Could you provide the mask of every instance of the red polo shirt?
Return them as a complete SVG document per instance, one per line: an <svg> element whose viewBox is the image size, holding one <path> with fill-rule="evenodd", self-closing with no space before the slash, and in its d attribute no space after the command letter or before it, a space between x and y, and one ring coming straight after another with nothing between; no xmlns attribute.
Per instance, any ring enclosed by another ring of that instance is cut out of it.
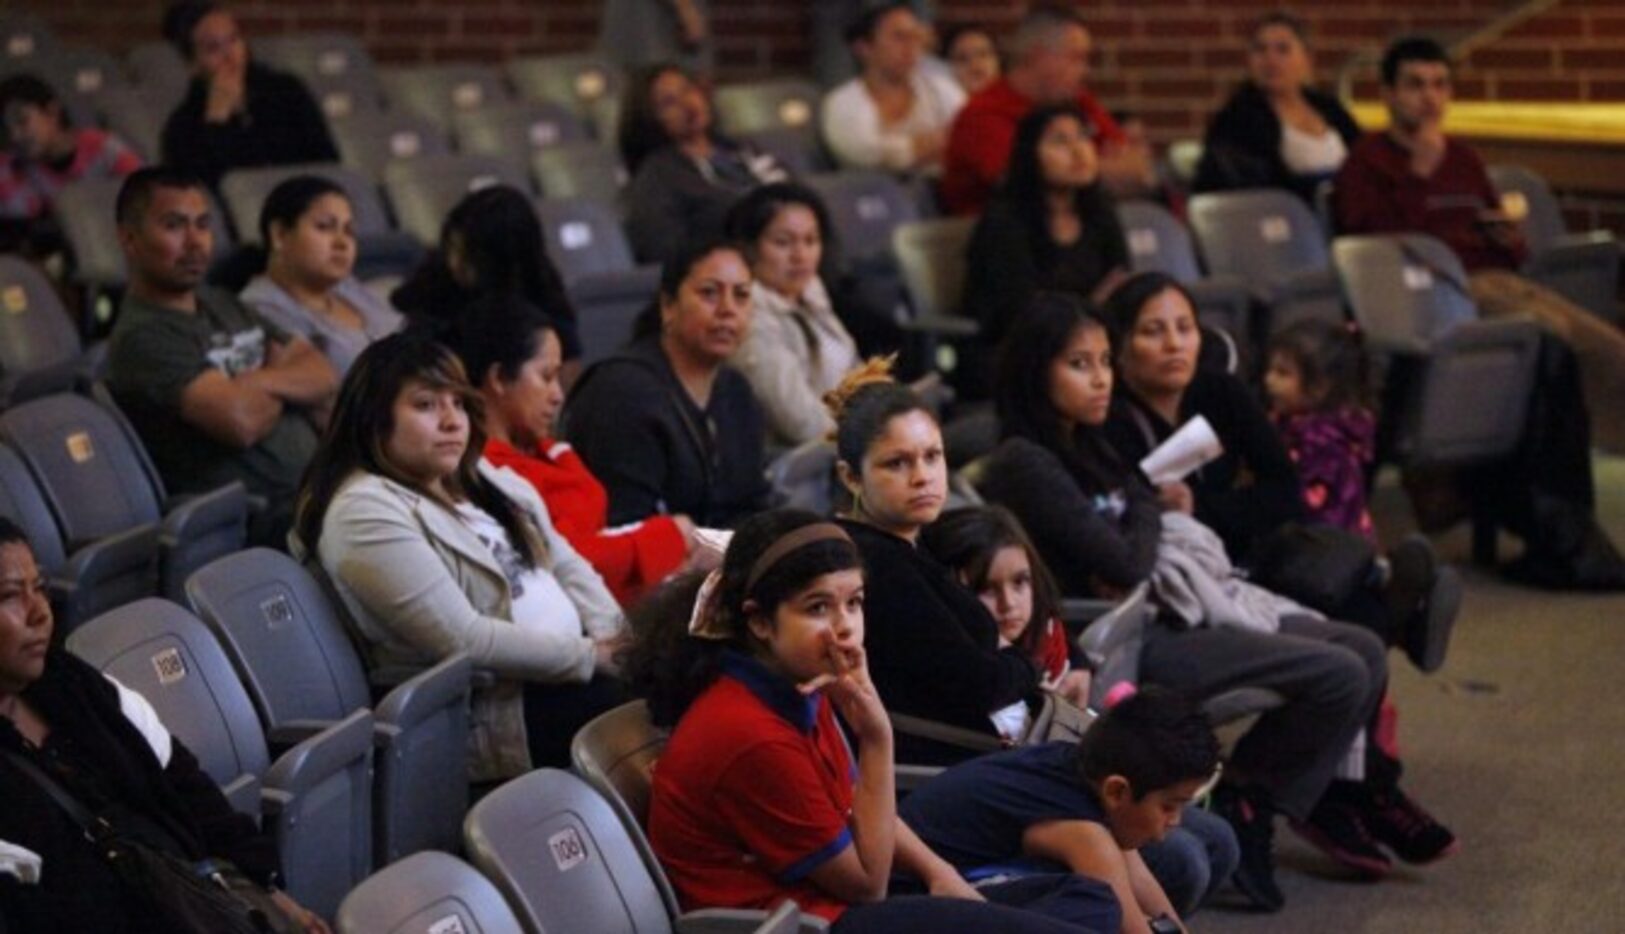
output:
<svg viewBox="0 0 1625 934"><path fill-rule="evenodd" d="M1015 90L1003 77L971 98L956 116L950 131L940 191L945 208L952 214L979 214L990 195L1002 178L1009 160L1018 124L1035 106L1035 102ZM1097 142L1112 145L1124 143L1126 138L1118 124L1092 94L1086 90L1079 93L1077 103L1094 127Z"/></svg>
<svg viewBox="0 0 1625 934"><path fill-rule="evenodd" d="M770 909L793 897L802 910L834 921L848 906L811 882L809 874L852 844L850 820L855 772L830 705L821 695L806 699L792 685L742 654L728 653L723 674L684 713L654 769L648 829L650 842L686 910L717 907Z"/></svg>
<svg viewBox="0 0 1625 934"><path fill-rule="evenodd" d="M625 607L681 566L687 553L680 530L669 516L657 516L621 527L606 528L608 501L606 490L567 443L554 441L546 450L522 451L501 440L489 439L483 456L495 466L510 468L530 483L542 498L555 528L594 567L617 600Z"/></svg>

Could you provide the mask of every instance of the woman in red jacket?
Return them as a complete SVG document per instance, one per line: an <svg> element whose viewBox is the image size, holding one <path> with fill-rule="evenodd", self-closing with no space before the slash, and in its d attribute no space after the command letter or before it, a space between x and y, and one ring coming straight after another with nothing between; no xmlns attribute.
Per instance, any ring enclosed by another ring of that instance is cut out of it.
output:
<svg viewBox="0 0 1625 934"><path fill-rule="evenodd" d="M570 445L554 437L554 426L565 395L559 377L563 356L558 333L548 316L519 298L496 296L475 301L461 314L456 332L447 337L485 401L486 459L496 466L510 468L533 485L544 500L556 529L591 563L617 599L626 606L669 575L684 566L694 546L694 524L687 515L662 515L607 529L608 495Z"/></svg>

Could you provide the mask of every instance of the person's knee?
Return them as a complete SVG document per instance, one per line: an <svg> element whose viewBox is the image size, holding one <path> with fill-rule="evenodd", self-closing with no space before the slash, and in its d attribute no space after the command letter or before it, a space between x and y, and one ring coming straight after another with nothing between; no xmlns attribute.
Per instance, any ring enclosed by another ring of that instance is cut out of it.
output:
<svg viewBox="0 0 1625 934"><path fill-rule="evenodd" d="M1186 916L1197 908L1210 887L1213 875L1212 859L1206 841L1186 827L1180 827L1167 834L1162 840L1141 850L1141 857L1174 908L1182 916Z"/></svg>

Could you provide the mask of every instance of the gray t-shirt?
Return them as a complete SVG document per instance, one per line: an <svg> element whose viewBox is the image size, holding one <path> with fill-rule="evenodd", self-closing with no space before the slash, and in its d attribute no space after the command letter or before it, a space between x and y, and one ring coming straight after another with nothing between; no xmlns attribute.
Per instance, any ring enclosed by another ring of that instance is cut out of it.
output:
<svg viewBox="0 0 1625 934"><path fill-rule="evenodd" d="M170 493L202 492L241 479L250 493L267 497L272 504L293 501L305 467L317 448L317 434L303 411L286 410L270 434L246 450L220 443L180 418L181 398L187 385L211 367L231 377L263 367L268 341L286 342L289 334L244 307L234 296L220 290L199 289L195 315L125 297L110 339L107 384L138 431Z"/></svg>

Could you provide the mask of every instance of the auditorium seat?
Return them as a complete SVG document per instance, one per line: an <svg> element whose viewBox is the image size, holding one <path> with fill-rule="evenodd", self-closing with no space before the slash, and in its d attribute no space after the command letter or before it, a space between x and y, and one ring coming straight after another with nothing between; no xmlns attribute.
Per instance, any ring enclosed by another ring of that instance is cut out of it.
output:
<svg viewBox="0 0 1625 934"><path fill-rule="evenodd" d="M518 919L494 885L470 865L446 852L423 851L391 864L366 879L343 899L334 922L338 934L525 934Z"/></svg>
<svg viewBox="0 0 1625 934"><path fill-rule="evenodd" d="M1342 324L1346 318L1323 230L1308 206L1293 194L1276 188L1194 195L1189 204L1190 222L1209 273L1237 277L1248 285L1256 301L1268 310L1267 326L1258 328L1257 339L1263 340L1286 325L1305 317Z"/></svg>

